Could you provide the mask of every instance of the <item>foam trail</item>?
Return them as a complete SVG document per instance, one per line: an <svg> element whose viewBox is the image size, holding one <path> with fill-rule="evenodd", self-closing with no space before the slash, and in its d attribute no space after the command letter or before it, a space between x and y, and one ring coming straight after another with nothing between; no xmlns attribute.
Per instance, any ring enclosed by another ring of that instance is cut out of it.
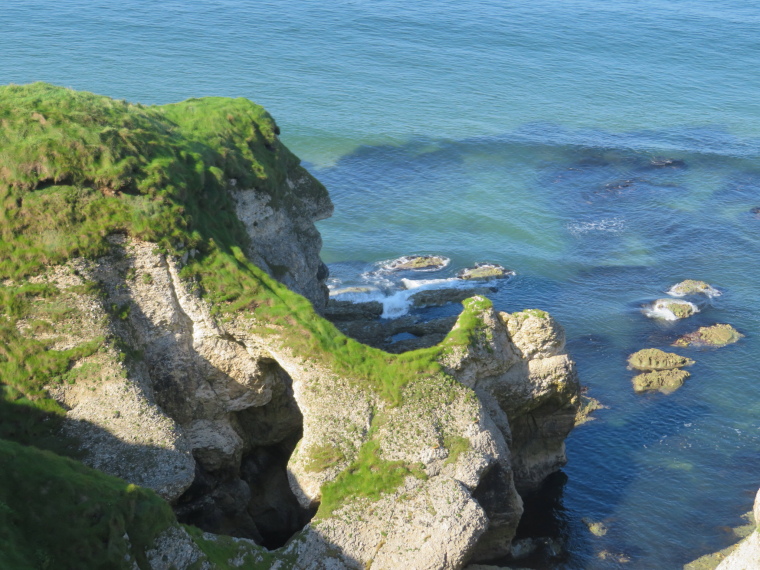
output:
<svg viewBox="0 0 760 570"><path fill-rule="evenodd" d="M448 278L444 279L414 280L402 278L401 283L404 289L388 292L384 292L378 289L373 289L369 291L349 291L343 292L339 290L331 294L331 298L342 301L349 301L355 303L378 301L383 305L383 312L381 317L387 319L400 317L408 313L411 307L411 297L420 291L429 290L454 288L459 289L473 289L484 286L485 282L472 280L465 281L457 278Z"/></svg>

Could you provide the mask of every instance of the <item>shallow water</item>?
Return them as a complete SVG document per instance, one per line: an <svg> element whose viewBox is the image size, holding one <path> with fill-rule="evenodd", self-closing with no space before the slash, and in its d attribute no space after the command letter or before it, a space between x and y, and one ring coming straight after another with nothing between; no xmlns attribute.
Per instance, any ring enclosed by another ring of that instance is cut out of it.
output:
<svg viewBox="0 0 760 570"><path fill-rule="evenodd" d="M759 220L750 211L760 200L760 75L753 73L760 55L760 10L748 2L695 0L537 1L506 7L495 0L418 2L341 0L332 3L212 0L197 2L5 0L0 7L0 83L42 80L146 103L164 103L202 95L246 96L262 104L278 119L285 140L329 188L336 206L335 217L319 224L325 243L323 257L346 285L377 262L416 252L450 256L450 266L423 278L448 277L477 261L497 262L518 272L492 296L499 310L538 307L552 312L567 329L569 349L591 394L609 407L569 436L566 482L555 505L554 531L566 537L570 549L562 568L614 568L616 563L596 557L602 549L630 557L627 568L671 568L728 544L722 526L738 524L760 483L760 388L753 356L758 353ZM625 361L629 353L647 346L666 347L676 336L713 322L730 322L747 336L738 344L718 350L678 349L697 360L685 385L672 395L634 395ZM667 322L646 318L640 309L683 278L705 279L723 292L686 321ZM598 539L586 530L581 518L606 521L609 533Z"/></svg>

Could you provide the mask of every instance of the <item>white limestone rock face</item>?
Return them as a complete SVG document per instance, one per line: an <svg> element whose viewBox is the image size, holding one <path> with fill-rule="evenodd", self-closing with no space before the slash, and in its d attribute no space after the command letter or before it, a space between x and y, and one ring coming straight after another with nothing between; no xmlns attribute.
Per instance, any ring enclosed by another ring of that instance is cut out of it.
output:
<svg viewBox="0 0 760 570"><path fill-rule="evenodd" d="M278 204L270 194L252 189L239 189L233 184L230 192L235 202L237 216L244 224L251 239L251 245L247 253L251 261L290 288L309 299L318 311L326 306L329 294L324 281L328 275L327 268L319 257L322 241L314 222L331 216L334 208L327 194L318 182L299 166L287 174L285 182L293 205Z"/></svg>
<svg viewBox="0 0 760 570"><path fill-rule="evenodd" d="M742 541L738 547L717 566L716 570L758 570L760 567L760 531L755 530L752 534Z"/></svg>

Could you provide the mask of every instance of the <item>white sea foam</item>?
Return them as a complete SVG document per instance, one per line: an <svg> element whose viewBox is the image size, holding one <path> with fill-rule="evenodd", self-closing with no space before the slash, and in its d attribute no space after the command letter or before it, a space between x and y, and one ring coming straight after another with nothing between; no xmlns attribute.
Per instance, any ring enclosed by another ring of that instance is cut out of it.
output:
<svg viewBox="0 0 760 570"><path fill-rule="evenodd" d="M567 227L571 234L577 237L578 236L594 231L615 233L619 233L623 231L625 227L625 223L623 219L618 217L613 218L609 218L588 222L572 222L567 224Z"/></svg>
<svg viewBox="0 0 760 570"><path fill-rule="evenodd" d="M484 285L485 281L463 280L452 276L452 278L419 280L407 279L401 279L397 286L404 287L400 289L369 287L352 287L332 290L329 296L337 300L358 303L375 301L380 302L383 306L382 318L398 318L408 313L411 307L411 297L415 294L425 290L446 289L473 289Z"/></svg>
<svg viewBox="0 0 760 570"><path fill-rule="evenodd" d="M409 255L387 260L376 262L375 265L377 269L373 271L369 272L369 274L378 273L386 273L400 271L429 272L441 270L449 265L451 260L447 257L439 255L426 255L422 256L416 255ZM427 257L440 259L441 263L432 267L417 269L400 269L400 266L416 257Z"/></svg>
<svg viewBox="0 0 760 570"><path fill-rule="evenodd" d="M645 315L650 318L667 320L668 321L674 321L679 319L669 307L668 309L668 304L655 302L653 304L645 306L642 310ZM694 313L700 312L698 306L693 303L686 301L676 301L674 300L670 303L677 304L689 305L692 309Z"/></svg>

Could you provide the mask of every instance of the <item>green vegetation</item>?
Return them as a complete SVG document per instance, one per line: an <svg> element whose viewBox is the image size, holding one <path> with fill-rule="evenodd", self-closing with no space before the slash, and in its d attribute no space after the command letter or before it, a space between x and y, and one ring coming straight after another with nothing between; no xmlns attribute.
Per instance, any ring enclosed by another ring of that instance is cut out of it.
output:
<svg viewBox="0 0 760 570"><path fill-rule="evenodd" d="M470 440L461 436L449 436L444 439L444 447L450 452L445 462L445 464L455 463L461 454L470 450L471 446Z"/></svg>
<svg viewBox="0 0 760 570"><path fill-rule="evenodd" d="M189 566L187 570L202 570L205 562L210 562L214 568L221 570L231 570L242 566L238 564L233 564L229 561L234 559L243 560L242 567L251 570L269 570L278 562L281 569L291 568L296 557L295 555L274 554L241 540L226 536L218 536L213 539L207 538L197 527L183 526L205 556Z"/></svg>
<svg viewBox="0 0 760 570"><path fill-rule="evenodd" d="M151 491L137 487L89 468L75 461L44 451L0 440L0 464L6 467L0 470L0 567L19 570L32 569L99 569L132 568L132 563L125 560L127 553L143 568L147 568L145 550L160 531L174 522L174 516L168 504Z"/></svg>
<svg viewBox="0 0 760 570"><path fill-rule="evenodd" d="M307 453L308 463L305 469L309 472L321 472L343 461L345 457L341 450L334 446L330 444L311 447Z"/></svg>
<svg viewBox="0 0 760 570"><path fill-rule="evenodd" d="M361 448L357 458L346 470L342 472L332 481L322 485L322 500L315 518L325 518L331 516L334 511L341 507L347 498L354 497L365 497L375 501L383 494L397 489L408 475L417 475L417 471L401 461L390 461L384 460L379 456L380 449L378 441L369 440Z"/></svg>

